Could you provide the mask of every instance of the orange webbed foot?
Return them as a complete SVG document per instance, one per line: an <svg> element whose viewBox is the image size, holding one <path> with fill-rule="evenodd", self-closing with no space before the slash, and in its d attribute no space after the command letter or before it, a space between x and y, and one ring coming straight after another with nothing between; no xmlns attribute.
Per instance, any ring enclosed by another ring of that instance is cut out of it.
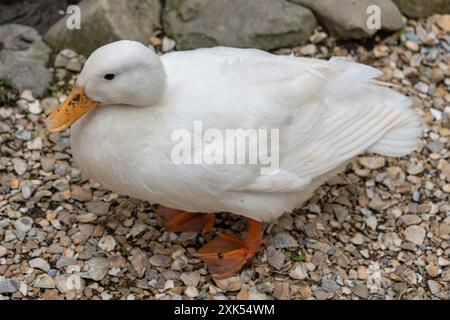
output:
<svg viewBox="0 0 450 320"><path fill-rule="evenodd" d="M215 219L214 213L193 213L187 212L180 210L173 209L158 205L154 211L162 218L167 229L173 232L191 232L202 233L207 232L212 229Z"/></svg>
<svg viewBox="0 0 450 320"><path fill-rule="evenodd" d="M238 272L247 262L251 260L258 250L263 242L261 235L261 231L262 223L255 220L248 219L248 233L246 239L242 240L234 236L223 233L219 233L216 237L200 249L197 252L197 256L204 261L205 261L211 274L218 279L223 279L231 276Z"/></svg>

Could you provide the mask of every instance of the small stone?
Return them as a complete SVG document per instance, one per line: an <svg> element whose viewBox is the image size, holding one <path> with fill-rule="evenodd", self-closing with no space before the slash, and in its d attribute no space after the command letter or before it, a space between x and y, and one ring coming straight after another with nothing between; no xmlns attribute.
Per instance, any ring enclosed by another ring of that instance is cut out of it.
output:
<svg viewBox="0 0 450 320"><path fill-rule="evenodd" d="M106 276L109 266L108 260L106 258L100 257L95 257L86 261L85 266L86 272L80 275L82 276L82 277L94 280L95 281L100 281Z"/></svg>
<svg viewBox="0 0 450 320"><path fill-rule="evenodd" d="M410 40L406 40L408 41L405 41L405 46L410 50L415 52L419 51L419 47L420 48L418 43Z"/></svg>
<svg viewBox="0 0 450 320"><path fill-rule="evenodd" d="M27 170L27 165L26 161L17 158L12 160L14 168L14 169L19 176L24 174Z"/></svg>
<svg viewBox="0 0 450 320"><path fill-rule="evenodd" d="M24 90L20 96L20 98L25 100L29 102L31 102L35 101L35 99L31 90Z"/></svg>
<svg viewBox="0 0 450 320"><path fill-rule="evenodd" d="M61 268L70 266L78 264L77 263L77 262L74 258L65 256L61 256L57 261L56 263L56 267L57 269L61 269Z"/></svg>
<svg viewBox="0 0 450 320"><path fill-rule="evenodd" d="M414 226L409 226L404 232L406 240L418 245L421 245L424 241L426 233L425 229L423 227L416 225L412 225Z"/></svg>
<svg viewBox="0 0 450 320"><path fill-rule="evenodd" d="M19 290L19 285L20 287L19 281L15 279L2 279L2 277L0 277L0 294L9 293L14 293Z"/></svg>
<svg viewBox="0 0 450 320"><path fill-rule="evenodd" d="M114 250L115 246L116 246L116 242L114 238L115 237L109 236L111 235L106 235L101 238L98 244L98 247L102 250L108 252Z"/></svg>
<svg viewBox="0 0 450 320"><path fill-rule="evenodd" d="M67 70L75 72L80 72L82 69L82 65L80 61L77 57L71 59L70 60L65 67Z"/></svg>
<svg viewBox="0 0 450 320"><path fill-rule="evenodd" d="M268 299L266 294L262 293L263 292L258 291L258 289L254 287L251 287L248 291L248 300L266 300Z"/></svg>
<svg viewBox="0 0 450 320"><path fill-rule="evenodd" d="M40 103L41 103L41 107L43 108L45 114L48 115L54 109L59 105L58 99L53 97L49 97L49 98L42 99Z"/></svg>
<svg viewBox="0 0 450 320"><path fill-rule="evenodd" d="M443 142L439 140L436 140L428 144L427 145L428 150L429 150L434 153L440 153L444 146Z"/></svg>
<svg viewBox="0 0 450 320"><path fill-rule="evenodd" d="M314 55L317 51L317 49L316 45L312 44L308 44L300 48L300 52L302 56L310 56Z"/></svg>
<svg viewBox="0 0 450 320"><path fill-rule="evenodd" d="M385 164L385 158L383 157L361 157L357 159L359 160L358 161L361 165L365 167L373 170L376 169L383 167Z"/></svg>
<svg viewBox="0 0 450 320"><path fill-rule="evenodd" d="M284 264L286 256L282 251L278 250L276 250L273 246L269 246L267 249L267 258L268 264L278 270L281 270Z"/></svg>
<svg viewBox="0 0 450 320"><path fill-rule="evenodd" d="M42 113L43 110L38 100L31 102L28 104L28 110L31 114L38 115L41 113Z"/></svg>
<svg viewBox="0 0 450 320"><path fill-rule="evenodd" d="M438 83L444 80L445 79L445 75L443 71L441 69L437 68L433 68L432 71L432 78L435 83Z"/></svg>
<svg viewBox="0 0 450 320"><path fill-rule="evenodd" d="M225 291L237 291L241 289L242 285L242 281L239 277L235 276L223 279L214 279L214 281L219 288Z"/></svg>
<svg viewBox="0 0 450 320"><path fill-rule="evenodd" d="M303 280L307 278L307 270L304 263L295 263L289 272L289 276L294 279Z"/></svg>
<svg viewBox="0 0 450 320"><path fill-rule="evenodd" d="M5 247L0 245L0 258L5 256L6 255L8 251Z"/></svg>
<svg viewBox="0 0 450 320"><path fill-rule="evenodd" d="M108 214L109 212L110 204L106 202L100 201L92 201L94 202L89 202L85 204L87 210L92 213L98 216L104 216Z"/></svg>
<svg viewBox="0 0 450 320"><path fill-rule="evenodd" d="M353 287L352 290L355 295L363 299L365 299L369 298L369 290L367 286L363 285L360 285Z"/></svg>
<svg viewBox="0 0 450 320"><path fill-rule="evenodd" d="M374 216L369 216L369 217L365 219L366 225L373 230L376 230L378 222L376 217Z"/></svg>
<svg viewBox="0 0 450 320"><path fill-rule="evenodd" d="M431 263L426 266L426 268L427 274L432 277L435 277L439 275L439 268L435 263Z"/></svg>
<svg viewBox="0 0 450 320"><path fill-rule="evenodd" d="M367 280L369 276L368 272L366 267L362 266L359 266L357 270L357 275L358 279L363 280Z"/></svg>
<svg viewBox="0 0 450 320"><path fill-rule="evenodd" d="M356 245L362 245L364 242L364 238L362 234L361 233L357 233L351 240L352 243Z"/></svg>
<svg viewBox="0 0 450 320"><path fill-rule="evenodd" d="M22 217L18 219L17 219L14 224L16 230L20 231L18 232L28 233L31 229L33 224L33 220L29 217Z"/></svg>
<svg viewBox="0 0 450 320"><path fill-rule="evenodd" d="M41 150L43 147L43 142L41 137L38 137L30 141L27 142L27 146L28 150Z"/></svg>
<svg viewBox="0 0 450 320"><path fill-rule="evenodd" d="M51 157L42 157L41 160L41 165L42 169L46 172L50 172L53 171L55 164L55 159Z"/></svg>
<svg viewBox="0 0 450 320"><path fill-rule="evenodd" d="M275 248L277 249L288 248L294 248L299 246L298 242L287 232L282 232L277 234L276 234L273 239L273 243Z"/></svg>
<svg viewBox="0 0 450 320"><path fill-rule="evenodd" d="M180 276L180 280L187 286L193 287L197 287L198 284L200 280L200 274L198 271L194 271L192 272L183 272Z"/></svg>
<svg viewBox="0 0 450 320"><path fill-rule="evenodd" d="M34 287L38 288L47 289L51 289L55 288L55 284L53 278L51 277L47 274L40 274L36 279L33 284Z"/></svg>
<svg viewBox="0 0 450 320"><path fill-rule="evenodd" d="M55 277L55 281L56 287L61 293L67 293L73 290L83 290L84 286L84 280L77 274L64 274Z"/></svg>
<svg viewBox="0 0 450 320"><path fill-rule="evenodd" d="M347 207L337 205L333 207L333 209L334 213L339 222L343 223L344 222L346 221L349 215L349 213Z"/></svg>
<svg viewBox="0 0 450 320"><path fill-rule="evenodd" d="M450 184L445 184L442 188L443 191L447 193L450 193Z"/></svg>
<svg viewBox="0 0 450 320"><path fill-rule="evenodd" d="M59 191L62 192L69 190L70 186L68 181L65 179L58 179L53 182L52 186Z"/></svg>
<svg viewBox="0 0 450 320"><path fill-rule="evenodd" d="M45 272L49 272L50 270L50 266L48 262L41 258L35 258L29 261L30 268L39 269Z"/></svg>
<svg viewBox="0 0 450 320"><path fill-rule="evenodd" d="M57 68L65 68L69 62L70 59L63 55L64 54L59 53L56 57L54 62L54 66Z"/></svg>
<svg viewBox="0 0 450 320"><path fill-rule="evenodd" d="M72 185L71 188L71 196L72 198L81 202L92 201L93 196L91 192L91 191L88 190L77 185Z"/></svg>
<svg viewBox="0 0 450 320"><path fill-rule="evenodd" d="M176 44L177 43L173 40L165 36L162 41L162 45L161 49L163 52L167 52L171 51L175 48Z"/></svg>
<svg viewBox="0 0 450 320"><path fill-rule="evenodd" d="M17 139L24 141L28 141L32 139L32 133L30 131L26 130L20 130L22 131L17 131L15 135Z"/></svg>
<svg viewBox="0 0 450 320"><path fill-rule="evenodd" d="M422 93L427 94L429 90L429 86L425 83L423 82L418 82L414 87L416 90Z"/></svg>
<svg viewBox="0 0 450 320"><path fill-rule="evenodd" d="M166 267L171 263L172 259L171 257L166 255L157 254L150 257L149 261L151 265L158 267Z"/></svg>
<svg viewBox="0 0 450 320"><path fill-rule="evenodd" d="M275 298L278 300L287 300L291 298L290 291L290 286L288 282L282 282L278 281L274 283L273 296Z"/></svg>
<svg viewBox="0 0 450 320"><path fill-rule="evenodd" d="M190 286L188 286L185 290L186 297L187 296L191 298L193 298L198 297L199 293L197 289L197 288Z"/></svg>
<svg viewBox="0 0 450 320"><path fill-rule="evenodd" d="M403 215L401 218L402 222L407 226L418 224L422 221L421 220L419 216L411 214L407 214L409 215Z"/></svg>
<svg viewBox="0 0 450 320"><path fill-rule="evenodd" d="M433 280L428 280L428 282L427 283L430 290L433 295L437 295L441 290L442 289L442 285L439 283Z"/></svg>
<svg viewBox="0 0 450 320"><path fill-rule="evenodd" d="M321 278L321 288L327 292L333 293L337 291L339 289L339 285L328 276Z"/></svg>

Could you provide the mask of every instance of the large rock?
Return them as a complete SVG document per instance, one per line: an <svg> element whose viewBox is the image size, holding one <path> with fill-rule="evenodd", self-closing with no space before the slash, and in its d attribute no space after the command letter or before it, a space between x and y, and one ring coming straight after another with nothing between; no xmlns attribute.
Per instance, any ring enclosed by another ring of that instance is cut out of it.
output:
<svg viewBox="0 0 450 320"><path fill-rule="evenodd" d="M26 26L14 24L7 24L0 27L0 42L4 48L0 52L0 79L6 79L11 85L11 86L19 91L30 89L36 97L43 96L47 89L52 78L50 71L46 68L51 50L42 40L38 32L33 28Z"/></svg>
<svg viewBox="0 0 450 320"><path fill-rule="evenodd" d="M367 21L370 15L367 12L367 8L371 5L378 5L381 10L381 30L390 31L395 31L401 29L404 25L402 14L396 6L391 0L329 0L325 1L309 0L288 0L292 2L303 5L311 9L315 14L319 20L330 33L335 37L342 40L355 39L370 37L379 30L367 28Z"/></svg>
<svg viewBox="0 0 450 320"><path fill-rule="evenodd" d="M450 0L394 0L400 9L402 13L409 17L414 18L425 17L437 13L442 14L446 14L450 13Z"/></svg>
<svg viewBox="0 0 450 320"><path fill-rule="evenodd" d="M37 29L42 34L46 32L50 27L60 19L66 10L67 6L69 5L78 3L81 0L0 0L0 25L12 23L27 25Z"/></svg>
<svg viewBox="0 0 450 320"><path fill-rule="evenodd" d="M44 40L54 49L59 50L66 48L72 49L87 56L95 49L105 44L115 41L125 39L139 41L144 43L148 42L151 35L155 28L160 26L160 21L159 17L161 9L161 5L159 0L136 0L132 1L114 0L84 0L79 4L81 11L81 29L68 29L66 23L67 18L64 18L57 22L44 36Z"/></svg>
<svg viewBox="0 0 450 320"><path fill-rule="evenodd" d="M242 47L252 47L264 49L272 49L300 45L307 41L317 24L315 17L310 10L301 6L281 0L167 0L163 13L163 21L166 34L177 41L177 49L191 49L201 47L209 47L219 45Z"/></svg>

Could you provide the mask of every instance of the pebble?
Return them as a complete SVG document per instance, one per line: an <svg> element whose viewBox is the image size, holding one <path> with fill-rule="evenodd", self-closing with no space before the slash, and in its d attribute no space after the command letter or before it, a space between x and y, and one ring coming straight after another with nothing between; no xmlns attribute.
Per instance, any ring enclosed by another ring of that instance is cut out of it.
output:
<svg viewBox="0 0 450 320"><path fill-rule="evenodd" d="M339 222L340 221L342 223L346 221L349 215L349 213L347 207L335 205L333 209L335 215Z"/></svg>
<svg viewBox="0 0 450 320"><path fill-rule="evenodd" d="M0 245L0 258L5 256L8 252L7 248L4 248L6 247Z"/></svg>
<svg viewBox="0 0 450 320"><path fill-rule="evenodd" d="M418 224L421 222L421 218L419 216L411 214L409 214L401 217L402 222L407 226Z"/></svg>
<svg viewBox="0 0 450 320"><path fill-rule="evenodd" d="M175 48L176 44L177 43L173 40L167 37L164 37L162 41L162 50L163 52L167 52L171 51Z"/></svg>
<svg viewBox="0 0 450 320"><path fill-rule="evenodd" d="M236 291L240 290L242 287L242 282L240 278L236 276L235 276L223 279L214 279L214 281L218 288L222 289L221 290L229 292Z"/></svg>
<svg viewBox="0 0 450 320"><path fill-rule="evenodd" d="M80 72L82 69L82 65L80 61L77 57L70 59L66 66L65 67L67 70L75 72Z"/></svg>
<svg viewBox="0 0 450 320"><path fill-rule="evenodd" d="M426 233L425 229L421 226L415 225L411 226L410 226L404 231L406 240L418 245L421 245L424 241Z"/></svg>
<svg viewBox="0 0 450 320"><path fill-rule="evenodd" d="M440 291L442 289L442 285L441 285L436 281L432 280L428 280L428 282L427 283L431 293L434 295L437 295Z"/></svg>
<svg viewBox="0 0 450 320"><path fill-rule="evenodd" d="M267 249L267 258L268 264L278 270L281 270L284 264L286 257L286 255L280 250L276 250L273 246L269 246Z"/></svg>
<svg viewBox="0 0 450 320"><path fill-rule="evenodd" d="M55 159L52 157L42 157L40 161L41 161L41 164L42 168L45 172L49 172L53 171L53 170L55 166Z"/></svg>
<svg viewBox="0 0 450 320"><path fill-rule="evenodd" d="M13 159L13 163L14 169L19 176L24 174L27 170L27 164L24 160L15 158L17 159Z"/></svg>
<svg viewBox="0 0 450 320"><path fill-rule="evenodd" d="M47 274L42 274L38 276L34 282L33 285L35 288L47 289L51 289L55 288L55 284L53 278Z"/></svg>
<svg viewBox="0 0 450 320"><path fill-rule="evenodd" d="M41 113L42 113L43 110L39 102L39 101L35 100L37 101L31 102L28 105L28 110L31 114L38 115Z"/></svg>
<svg viewBox="0 0 450 320"><path fill-rule="evenodd" d="M22 217L18 219L17 219L14 224L15 229L19 231L20 232L27 233L31 230L33 223L33 219L32 219L29 217Z"/></svg>
<svg viewBox="0 0 450 320"><path fill-rule="evenodd" d="M410 50L414 52L420 51L419 50L419 46L417 42L409 40L405 41L405 46Z"/></svg>
<svg viewBox="0 0 450 320"><path fill-rule="evenodd" d="M4 279L4 278L0 276L0 294L10 293L14 293L19 290L19 285L20 287L19 281L15 279Z"/></svg>
<svg viewBox="0 0 450 320"><path fill-rule="evenodd" d="M185 293L188 297L193 298L198 297L199 293L197 289L197 288L190 286L189 286L185 289Z"/></svg>
<svg viewBox="0 0 450 320"><path fill-rule="evenodd" d="M35 258L29 261L30 268L39 269L45 272L49 272L50 270L50 266L48 262L41 258Z"/></svg>
<svg viewBox="0 0 450 320"><path fill-rule="evenodd" d="M171 257L166 255L157 254L150 257L149 261L151 265L158 267L166 267L171 264L172 259Z"/></svg>
<svg viewBox="0 0 450 320"><path fill-rule="evenodd" d="M362 245L364 242L364 238L362 234L360 233L356 233L352 239L351 240L352 243L356 245Z"/></svg>
<svg viewBox="0 0 450 320"><path fill-rule="evenodd" d="M183 272L180 276L180 280L187 286L193 287L197 287L198 284L200 280L200 274L198 271L194 271L192 272Z"/></svg>
<svg viewBox="0 0 450 320"><path fill-rule="evenodd" d="M84 280L77 274L64 274L55 277L55 283L56 287L60 292L65 294L73 290L83 290L84 286Z"/></svg>
<svg viewBox="0 0 450 320"><path fill-rule="evenodd" d="M298 242L287 232L283 232L276 234L273 239L273 244L276 249L289 248L294 248L299 246Z"/></svg>
<svg viewBox="0 0 450 320"><path fill-rule="evenodd" d="M359 157L358 160L359 163L363 166L370 169L375 170L373 169L378 169L384 166L385 164L385 158L383 157Z"/></svg>
<svg viewBox="0 0 450 320"><path fill-rule="evenodd" d="M357 296L363 299L367 299L369 296L369 289L364 285L359 285L352 288L352 292Z"/></svg>
<svg viewBox="0 0 450 320"><path fill-rule="evenodd" d="M429 90L429 86L425 83L423 82L418 82L414 87L416 90L422 93L427 94Z"/></svg>
<svg viewBox="0 0 450 320"><path fill-rule="evenodd" d="M98 247L102 250L108 252L112 251L116 247L116 243L115 238L109 235L104 235L100 240L98 244Z"/></svg>
<svg viewBox="0 0 450 320"><path fill-rule="evenodd" d="M304 263L295 263L289 272L289 276L294 279L301 280L303 280L307 278L308 274Z"/></svg>
<svg viewBox="0 0 450 320"><path fill-rule="evenodd" d="M310 56L314 55L317 51L317 49L316 45L312 44L308 44L300 48L300 52L302 56Z"/></svg>
<svg viewBox="0 0 450 320"><path fill-rule="evenodd" d="M72 198L81 202L93 201L92 200L93 196L91 192L91 191L85 189L77 185L72 185L71 188L71 196Z"/></svg>
<svg viewBox="0 0 450 320"><path fill-rule="evenodd" d="M81 274L82 277L96 281L100 281L106 276L109 266L108 260L106 258L100 257L96 257L89 259L85 264L85 272Z"/></svg>

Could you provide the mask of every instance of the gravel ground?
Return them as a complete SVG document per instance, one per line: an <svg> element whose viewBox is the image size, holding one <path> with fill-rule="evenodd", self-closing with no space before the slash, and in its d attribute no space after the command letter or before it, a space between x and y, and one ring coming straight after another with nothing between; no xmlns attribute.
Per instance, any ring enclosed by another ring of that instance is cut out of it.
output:
<svg viewBox="0 0 450 320"><path fill-rule="evenodd" d="M38 101L28 92L13 92L0 82L0 150L0 299L298 299L449 299L450 275L450 155L449 148L450 126L450 16L434 16L426 20L410 20L404 32L362 43L338 43L318 29L309 44L299 48L279 50L279 54L291 54L327 58L331 56L351 56L357 61L373 65L383 70L383 80L398 84L397 89L411 96L424 121L424 131L420 150L407 157L396 159L367 155L354 160L348 167L346 173L331 180L319 189L304 207L283 217L275 224L267 225L265 231L266 245L238 276L219 281L211 279L203 263L192 256L192 248L198 248L214 236L214 231L204 235L186 233L176 234L165 230L150 204L112 193L82 176L72 161L67 131L61 134L47 134L42 121L50 110L63 100L83 62L83 58L66 49L54 58L52 96ZM241 232L245 229L242 220L230 214L219 214L216 227ZM157 50L171 50L173 43L157 34L150 40Z"/></svg>

